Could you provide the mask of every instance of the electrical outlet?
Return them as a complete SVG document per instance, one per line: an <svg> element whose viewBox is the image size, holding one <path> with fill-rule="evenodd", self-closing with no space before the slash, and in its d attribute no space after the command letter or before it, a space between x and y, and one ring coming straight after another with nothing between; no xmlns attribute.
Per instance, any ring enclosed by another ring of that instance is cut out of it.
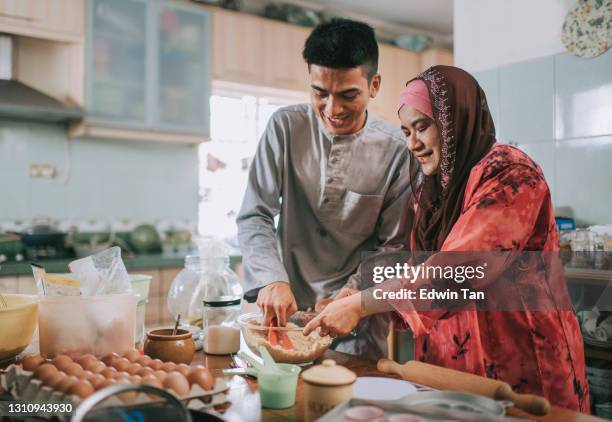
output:
<svg viewBox="0 0 612 422"><path fill-rule="evenodd" d="M31 178L41 178L52 179L56 177L57 171L54 165L50 164L30 164L28 167L28 173Z"/></svg>

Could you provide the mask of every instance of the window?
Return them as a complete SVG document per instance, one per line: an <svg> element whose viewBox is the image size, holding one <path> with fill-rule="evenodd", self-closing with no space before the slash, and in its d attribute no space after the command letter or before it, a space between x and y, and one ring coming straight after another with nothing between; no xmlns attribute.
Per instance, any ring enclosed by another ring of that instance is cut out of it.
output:
<svg viewBox="0 0 612 422"><path fill-rule="evenodd" d="M229 240L233 245L237 231L235 220L240 208L247 181L249 165L257 147L258 142L272 114L282 106L304 101L305 95L289 95L282 97L253 93L248 90L230 90L213 89L213 94L210 99L211 125L211 141L201 144L199 151L200 168L199 175L200 194L198 231L200 235L213 236Z"/></svg>

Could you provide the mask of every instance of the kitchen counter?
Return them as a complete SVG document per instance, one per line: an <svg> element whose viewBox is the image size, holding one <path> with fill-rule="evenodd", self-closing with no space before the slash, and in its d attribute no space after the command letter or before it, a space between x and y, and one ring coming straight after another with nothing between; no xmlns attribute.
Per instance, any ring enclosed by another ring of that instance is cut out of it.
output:
<svg viewBox="0 0 612 422"><path fill-rule="evenodd" d="M300 378L298 382L296 401L296 405L287 409L261 409L256 379L236 375L227 378L230 388L228 395L231 403L226 409L222 417L229 421L281 421L286 422L303 420L303 384ZM514 408L508 408L508 416L521 417L544 422L576 422L603 421L603 419L567 410L559 407L553 406L549 415L540 418L534 417ZM350 369L360 376L389 376L379 372L376 368L376 362L359 359L353 356L333 351L327 351L321 359L334 359L337 363ZM222 376L222 369L231 367L232 359L227 356L215 356L197 353L192 364L204 364L212 371L215 376Z"/></svg>
<svg viewBox="0 0 612 422"><path fill-rule="evenodd" d="M133 272L140 270L167 268L180 268L184 267L185 255L179 254L174 255L164 254L150 254L148 255L137 255L123 260L128 271ZM32 275L32 272L29 260L20 262L7 262L0 265L0 277L7 276ZM50 260L39 261L38 263L44 266L47 272L52 273L62 273L69 272L68 268L68 264L77 258L70 258L66 259ZM232 266L241 259L238 255L230 258Z"/></svg>

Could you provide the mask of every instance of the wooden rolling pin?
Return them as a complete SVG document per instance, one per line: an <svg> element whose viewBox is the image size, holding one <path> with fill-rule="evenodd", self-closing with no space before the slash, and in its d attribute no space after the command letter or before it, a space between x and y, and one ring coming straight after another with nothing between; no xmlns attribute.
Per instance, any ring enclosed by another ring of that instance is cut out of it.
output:
<svg viewBox="0 0 612 422"><path fill-rule="evenodd" d="M472 393L499 400L507 400L513 402L516 407L537 416L546 416L550 409L550 402L543 397L531 394L519 394L514 392L508 384L502 381L487 378L455 370L416 361L409 361L403 365L387 359L380 359L377 365L378 370L384 373L395 374L405 380L424 385L435 389L456 391Z"/></svg>

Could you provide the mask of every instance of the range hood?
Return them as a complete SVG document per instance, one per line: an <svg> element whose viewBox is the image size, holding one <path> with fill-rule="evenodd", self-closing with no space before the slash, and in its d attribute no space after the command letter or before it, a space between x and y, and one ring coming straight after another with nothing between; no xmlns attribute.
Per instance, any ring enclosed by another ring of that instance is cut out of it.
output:
<svg viewBox="0 0 612 422"><path fill-rule="evenodd" d="M15 69L14 62L15 53L14 48L14 38L10 35L0 34L0 118L15 120L21 120L51 122L66 122L81 119L84 112L79 108L65 104L45 94L14 79L14 73Z"/></svg>

